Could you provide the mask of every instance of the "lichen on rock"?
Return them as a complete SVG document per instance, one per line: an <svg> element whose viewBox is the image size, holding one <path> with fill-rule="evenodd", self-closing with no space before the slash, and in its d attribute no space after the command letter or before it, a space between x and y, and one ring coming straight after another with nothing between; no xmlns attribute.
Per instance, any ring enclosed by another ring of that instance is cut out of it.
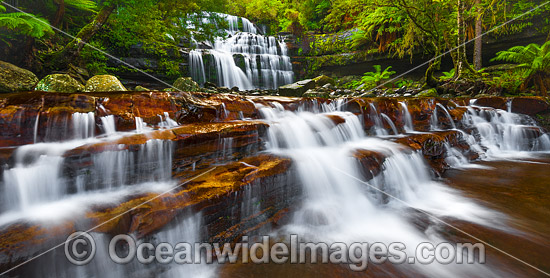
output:
<svg viewBox="0 0 550 278"><path fill-rule="evenodd" d="M52 92L72 93L84 91L84 86L76 80L67 74L52 74L45 77L36 85L35 90L39 91Z"/></svg>
<svg viewBox="0 0 550 278"><path fill-rule="evenodd" d="M109 75L97 75L89 79L86 84L85 89L86 92L105 92L124 91L128 91L122 84L115 76Z"/></svg>
<svg viewBox="0 0 550 278"><path fill-rule="evenodd" d="M200 90L200 86L194 81L189 77L180 77L174 82L173 87L177 88L179 90L186 92L195 92Z"/></svg>
<svg viewBox="0 0 550 278"><path fill-rule="evenodd" d="M25 69L20 68L12 64L6 62L0 61L0 92L7 92L5 93L24 91L28 91L32 90L34 86L38 83L39 79L31 72Z"/></svg>

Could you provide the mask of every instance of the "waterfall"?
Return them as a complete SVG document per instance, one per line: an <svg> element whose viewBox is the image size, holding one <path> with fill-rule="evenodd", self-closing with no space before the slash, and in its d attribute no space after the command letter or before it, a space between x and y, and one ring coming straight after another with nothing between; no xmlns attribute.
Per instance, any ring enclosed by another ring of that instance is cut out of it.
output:
<svg viewBox="0 0 550 278"><path fill-rule="evenodd" d="M102 127L105 134L107 135L111 134L116 133L116 127L115 120L113 115L111 115L107 116L101 117Z"/></svg>
<svg viewBox="0 0 550 278"><path fill-rule="evenodd" d="M405 202L414 208L424 210L440 217L448 216L485 225L504 226L499 221L499 214L474 203L455 191L438 182L433 181L422 155L415 152L408 151L398 144L388 141L366 136L357 116L348 112L333 111L317 113L303 111L293 112L279 109L280 105L272 105L276 108L258 105L261 114L270 125L267 136L269 150L273 153L292 158L299 179L304 188L305 196L303 203L293 216L291 223L284 229L283 234L299 234L313 241L320 242L403 242L408 246L416 246L422 242L439 241L439 235L427 235L417 228L406 216L407 206L374 189L377 188ZM497 277L490 269L482 265L446 265L440 264L424 265L414 264L413 267L427 276L440 277L452 277L457 274L464 276L474 273ZM382 172L369 181L362 181L362 171L360 165L353 155L358 150L371 150L387 157L381 166ZM346 121L338 124L330 120L328 115L337 116Z"/></svg>
<svg viewBox="0 0 550 278"><path fill-rule="evenodd" d="M414 131L413 120L412 122L412 117L408 109L408 107L406 103L404 102L399 102L399 103L401 106L401 111L404 118L404 127L405 132L410 132Z"/></svg>
<svg viewBox="0 0 550 278"><path fill-rule="evenodd" d="M440 103L437 103L436 106L442 108L453 129L456 129L456 126L452 117L449 112L447 108Z"/></svg>
<svg viewBox="0 0 550 278"><path fill-rule="evenodd" d="M380 115L390 126L394 135L398 135L399 133L395 125L391 119L390 117L383 113L380 113Z"/></svg>
<svg viewBox="0 0 550 278"><path fill-rule="evenodd" d="M189 62L190 66L189 67L191 74L192 79L196 81L197 83L202 84L206 81L206 77L204 65L202 56L201 52L200 52L196 50L191 50L189 53Z"/></svg>
<svg viewBox="0 0 550 278"><path fill-rule="evenodd" d="M119 151L108 151L92 155L91 160L92 164L78 169L73 173L65 171L70 165L63 156L65 152L87 143L100 142L96 139L89 139L85 141L77 140L60 143L46 143L27 145L20 147L16 150L14 167L4 170L4 210L28 210L34 206L61 200L75 194L82 194L90 191L105 190L149 182L167 182L171 177L173 145L171 141L157 140L149 140L136 151L123 150Z"/></svg>
<svg viewBox="0 0 550 278"><path fill-rule="evenodd" d="M546 151L550 150L550 138L543 129L537 126L534 120L527 116L513 113L504 110L470 105L466 113L463 118L462 123L468 127L474 127L480 137L479 144L487 149L486 154L492 157L499 157L506 156L510 154L514 155L518 152L535 151Z"/></svg>
<svg viewBox="0 0 550 278"><path fill-rule="evenodd" d="M228 28L225 32L229 34L227 39L221 38L216 39L211 50L191 50L190 55L190 71L193 79L201 84L206 80L214 82L219 86L231 88L235 86L242 90L248 90L256 88L269 89L274 89L294 81L294 75L290 58L287 53L286 44L272 36L266 36L259 34L257 28L247 19L229 15L217 14L228 22ZM216 72L215 76L210 76L208 66L213 66ZM210 56L210 63L205 63L202 56ZM239 21L242 22L242 28L239 27Z"/></svg>
<svg viewBox="0 0 550 278"><path fill-rule="evenodd" d="M93 112L83 113L77 113L72 114L73 129L74 133L74 139L83 139L93 137L95 132L95 116Z"/></svg>

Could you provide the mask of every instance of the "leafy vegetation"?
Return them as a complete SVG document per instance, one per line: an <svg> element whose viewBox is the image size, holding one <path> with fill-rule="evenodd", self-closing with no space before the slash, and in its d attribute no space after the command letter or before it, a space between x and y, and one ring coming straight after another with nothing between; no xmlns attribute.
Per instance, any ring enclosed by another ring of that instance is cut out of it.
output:
<svg viewBox="0 0 550 278"><path fill-rule="evenodd" d="M384 80L390 79L392 75L396 73L395 71L391 71L391 66L387 67L383 71L380 65L374 65L373 67L376 71L369 72L365 72L359 81L353 82L352 85L354 87L361 87L364 89L371 89L380 85L381 85Z"/></svg>
<svg viewBox="0 0 550 278"><path fill-rule="evenodd" d="M547 92L550 88L550 41L549 41L542 45L534 44L530 44L526 46L518 46L510 48L509 50L498 52L496 57L492 59L495 61L504 61L517 64L513 72L525 78L520 87L520 90L524 90L532 83L534 84L541 94L546 96Z"/></svg>
<svg viewBox="0 0 550 278"><path fill-rule="evenodd" d="M0 4L0 43L7 46L2 54L6 57L18 57L42 71L62 71L73 65L86 68L92 73L111 73L124 67L115 65L102 51L118 56L127 56L139 49L141 57L155 57L155 70L162 71L162 76L173 78L183 74L177 54L180 47L193 47L190 41L206 41L225 34L220 32L226 23L215 15L219 12L246 17L255 23L266 27L267 33L293 32L300 47L294 53L305 57L305 74L314 75L323 68L358 62L370 61L374 58L387 56L400 59L433 58L426 68L423 80L428 86L435 87L441 82L466 78L482 78L482 45L479 35L541 4L542 0L339 0L140 0L30 0L18 2L24 13ZM514 48L500 53L494 62L510 62L519 65L512 71L487 79L491 84L512 90L523 90L532 85L543 95L549 89L546 53L549 49L546 45ZM528 29L550 37L549 4L495 30L492 35L496 38L521 32ZM369 86L376 85L393 71L381 69L366 73L359 82ZM440 56L450 52L454 68L438 79L433 74L440 70L441 61ZM469 57L463 44L469 40L475 40L473 57ZM73 40L57 30L67 33L77 38ZM523 77L524 81L516 88L517 80ZM94 48L86 47L87 42Z"/></svg>

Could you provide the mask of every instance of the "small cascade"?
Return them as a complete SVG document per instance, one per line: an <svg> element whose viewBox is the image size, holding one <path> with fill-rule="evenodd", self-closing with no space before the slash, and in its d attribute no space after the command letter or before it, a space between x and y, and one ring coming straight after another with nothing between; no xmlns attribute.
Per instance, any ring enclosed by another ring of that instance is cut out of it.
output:
<svg viewBox="0 0 550 278"><path fill-rule="evenodd" d="M398 135L399 133L395 125L391 119L390 117L383 113L380 113L380 115L390 126L394 135Z"/></svg>
<svg viewBox="0 0 550 278"><path fill-rule="evenodd" d="M72 115L73 130L74 134L74 139L84 139L92 137L95 135L95 115L93 112L83 113L79 113L77 112Z"/></svg>
<svg viewBox="0 0 550 278"><path fill-rule="evenodd" d="M498 157L503 155L503 152L542 151L550 150L550 137L546 134L544 130L537 126L533 119L527 116L513 113L502 110L471 105L462 120L464 125L475 128L480 137L479 144L487 149L486 154L490 156Z"/></svg>
<svg viewBox="0 0 550 278"><path fill-rule="evenodd" d="M150 182L157 182L166 181L171 178L172 168L172 158L173 146L171 141L154 139L147 141L145 145L140 145L138 151L134 152L127 150L103 152L92 156L93 166L85 169L81 169L77 178L77 188L87 191L91 190L110 189L122 187L128 185Z"/></svg>
<svg viewBox="0 0 550 278"><path fill-rule="evenodd" d="M292 158L305 193L304 201L291 222L284 230L283 234L299 234L313 241L330 242L404 242L406 246L415 246L422 242L431 241L434 237L428 237L416 228L415 224L403 216L407 206L372 188L378 188L417 208L439 215L449 216L485 225L502 225L492 222L498 214L477 205L463 197L458 193L433 180L423 159L419 153L407 151L398 144L375 138L366 137L357 116L348 112L340 112L336 111L321 113L281 111L277 108L261 107L260 112L270 125L267 136L269 143L269 150L277 154ZM361 182L362 177L360 165L352 154L358 149L369 150L379 153L387 158L381 167L382 172L369 181ZM466 275L474 268L477 273L483 273L487 276L494 276L489 269L481 265L470 266L433 264L429 266L414 264L412 267L429 276L448 276L449 271ZM346 121L336 125L327 115L337 115Z"/></svg>
<svg viewBox="0 0 550 278"><path fill-rule="evenodd" d="M116 130L115 119L113 115L111 115L107 116L101 117L102 127L104 134L108 135L116 133Z"/></svg>
<svg viewBox="0 0 550 278"><path fill-rule="evenodd" d="M439 122L437 113L438 107L436 106L433 111L431 116L430 117L430 130L438 130L439 128Z"/></svg>
<svg viewBox="0 0 550 278"><path fill-rule="evenodd" d="M192 79L196 81L199 84L204 84L206 81L206 76L205 71L204 64L201 52L196 50L191 50L189 53L189 67Z"/></svg>
<svg viewBox="0 0 550 278"><path fill-rule="evenodd" d="M274 89L294 81L294 75L290 58L287 52L286 44L272 36L266 36L259 34L257 28L247 19L229 15L217 14L228 22L228 28L225 32L229 34L227 39L217 38L211 50L191 50L190 55L190 70L193 79L201 84L205 81L211 81L220 86L231 88L235 86L242 90L248 90L257 88L266 89ZM211 76L209 67L215 68L215 74Z"/></svg>
<svg viewBox="0 0 550 278"><path fill-rule="evenodd" d="M73 141L63 143L44 143L21 146L15 151L15 163L13 167L9 169L5 169L3 174L4 180L4 210L12 209L25 210L34 205L57 200L63 197L67 192L65 181L62 176L62 168L64 160L62 156L64 152L81 144Z"/></svg>
<svg viewBox="0 0 550 278"><path fill-rule="evenodd" d="M150 140L138 150L132 152L128 150L110 151L92 155L92 166L79 168L74 172L70 172L70 163L62 156L65 152L92 141L75 140L61 143L46 143L21 146L16 151L16 162L13 168L4 170L4 209L26 210L34 206L60 200L75 194L81 194L91 191L118 188L123 186L148 182L168 181L171 177L172 153L172 141Z"/></svg>
<svg viewBox="0 0 550 278"><path fill-rule="evenodd" d="M372 118L375 124L373 128L374 128L374 131L375 135L380 136L388 135L388 134L382 123L380 114L378 112L374 104L370 103L369 104L371 111L369 116Z"/></svg>
<svg viewBox="0 0 550 278"><path fill-rule="evenodd" d="M414 131L414 127L411 114L410 115L407 104L404 102L399 102L399 103L401 107L401 112L404 118L404 124L403 129L404 127L405 132L410 132Z"/></svg>
<svg viewBox="0 0 550 278"><path fill-rule="evenodd" d="M456 129L456 126L452 117L447 108L440 103L436 103L437 107L439 107L443 110L453 129Z"/></svg>
<svg viewBox="0 0 550 278"><path fill-rule="evenodd" d="M136 132L139 133L143 132L147 127L147 125L143 120L141 117L135 117Z"/></svg>
<svg viewBox="0 0 550 278"><path fill-rule="evenodd" d="M159 126L160 127L164 128L168 128L177 127L178 125L178 123L172 119L170 117L168 112L164 112L163 114L164 116L164 120L163 117L160 115L158 115L160 119Z"/></svg>

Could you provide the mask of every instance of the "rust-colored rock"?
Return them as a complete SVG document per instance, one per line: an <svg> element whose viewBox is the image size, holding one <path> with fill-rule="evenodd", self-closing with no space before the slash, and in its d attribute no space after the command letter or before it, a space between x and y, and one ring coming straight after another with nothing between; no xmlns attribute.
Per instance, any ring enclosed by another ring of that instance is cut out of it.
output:
<svg viewBox="0 0 550 278"><path fill-rule="evenodd" d="M291 165L290 159L282 158L271 155L260 155L253 157L246 158L240 161L194 172L180 173L181 186L173 191L163 195L152 193L129 196L122 203L92 208L83 219L67 220L59 223L46 226L35 224L14 223L9 226L4 226L0 233L0 270L4 270L49 248L55 243L63 242L69 234L75 231L75 222L79 221L79 229L87 230L97 226L94 232L107 233L133 233L138 237L146 236L162 228L168 223L179 213L187 209L207 211L209 207L221 212L227 205L241 205L232 201L234 192L241 192L250 186L275 186L269 181L282 175L286 175ZM229 228L224 222L208 223L213 235ZM272 217L283 208L278 208L267 205L265 209L268 218ZM236 235L225 235L229 238Z"/></svg>

